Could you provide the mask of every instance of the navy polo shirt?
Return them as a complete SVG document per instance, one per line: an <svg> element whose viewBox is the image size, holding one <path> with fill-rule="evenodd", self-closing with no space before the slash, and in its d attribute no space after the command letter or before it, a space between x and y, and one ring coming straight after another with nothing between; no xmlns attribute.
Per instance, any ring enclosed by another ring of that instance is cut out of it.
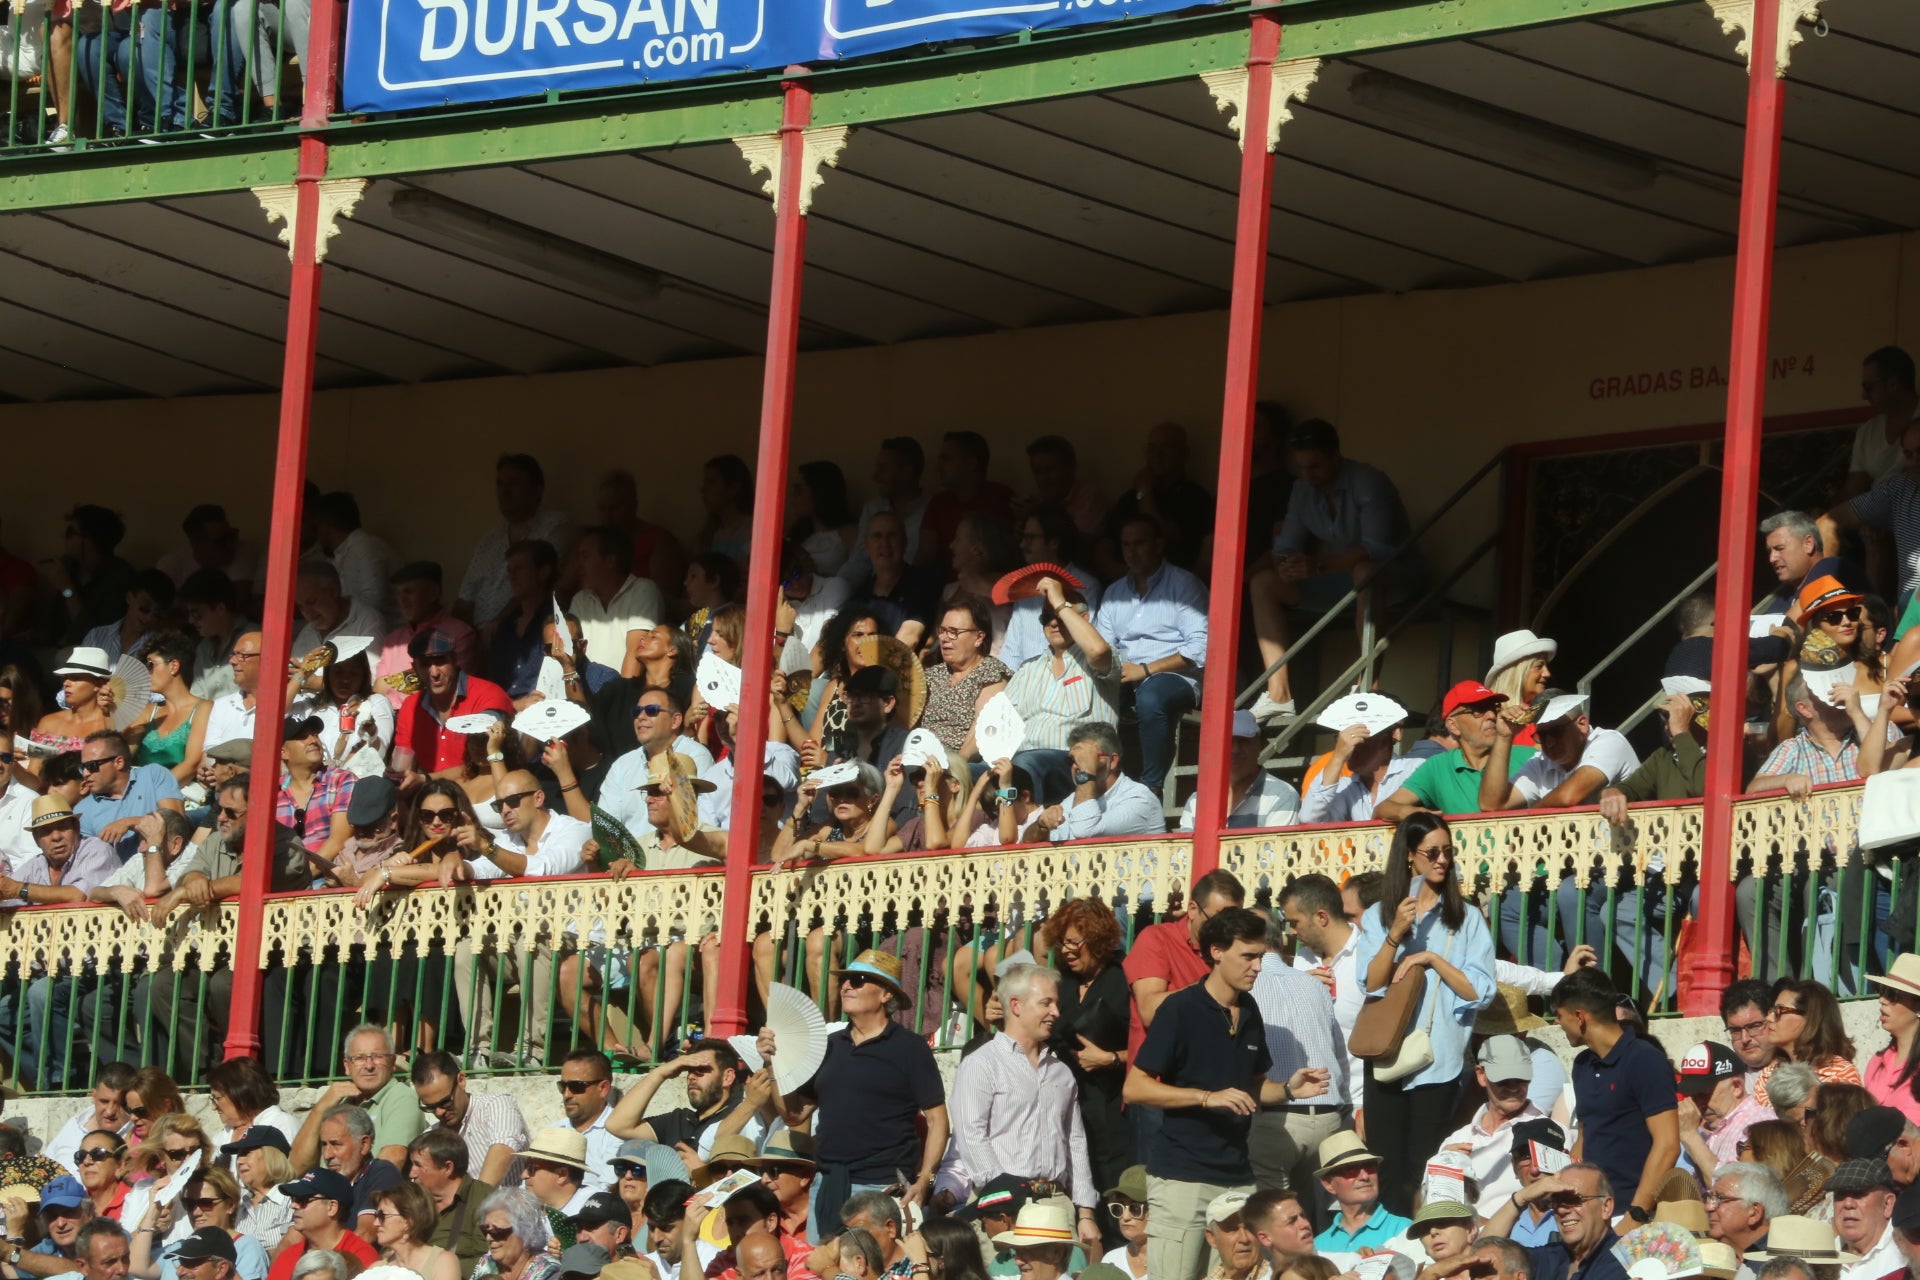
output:
<svg viewBox="0 0 1920 1280"><path fill-rule="evenodd" d="M1572 1072L1575 1095L1575 1112L1583 1137L1583 1158L1603 1170L1613 1185L1617 1204L1624 1206L1632 1201L1653 1143L1645 1122L1648 1117L1677 1109L1674 1069L1662 1051L1654 1044L1639 1037L1626 1027L1619 1040L1605 1057L1585 1048L1575 1058Z"/></svg>
<svg viewBox="0 0 1920 1280"><path fill-rule="evenodd" d="M944 1088L934 1056L926 1041L891 1020L877 1037L855 1044L849 1027L830 1034L819 1070L798 1093L816 1100L824 1119L815 1140L815 1155L819 1165L847 1168L854 1182L892 1182L903 1168L910 1174L919 1169L922 1144L918 1126L921 1112L945 1105Z"/></svg>
<svg viewBox="0 0 1920 1280"><path fill-rule="evenodd" d="M1159 1006L1134 1061L1141 1070L1172 1086L1216 1092L1232 1088L1250 1092L1258 1102L1258 1089L1272 1065L1261 1013L1250 993L1237 993L1238 1027L1230 1029L1230 1010L1217 1002L1203 981L1169 994ZM1244 1184L1254 1181L1247 1147L1253 1118L1222 1110L1192 1106L1165 1110L1161 1135L1146 1156L1148 1173L1159 1178L1218 1184Z"/></svg>
<svg viewBox="0 0 1920 1280"><path fill-rule="evenodd" d="M1627 1280L1627 1272L1612 1250L1619 1238L1610 1227L1582 1268L1574 1269L1569 1248L1557 1237L1547 1244L1526 1249L1532 1263L1530 1269L1531 1280Z"/></svg>

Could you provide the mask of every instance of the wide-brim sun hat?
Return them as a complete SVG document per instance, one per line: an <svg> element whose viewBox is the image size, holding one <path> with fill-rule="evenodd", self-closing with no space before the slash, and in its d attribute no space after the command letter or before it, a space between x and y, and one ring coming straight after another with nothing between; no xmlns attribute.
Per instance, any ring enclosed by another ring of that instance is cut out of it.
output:
<svg viewBox="0 0 1920 1280"><path fill-rule="evenodd" d="M1524 660L1535 658L1551 659L1557 655L1557 641L1537 635L1527 628L1500 635L1495 641L1492 659L1485 681L1490 684L1499 672Z"/></svg>
<svg viewBox="0 0 1920 1280"><path fill-rule="evenodd" d="M900 958L883 951L871 949L860 953L846 966L831 970L831 977L842 978L851 975L859 975L878 982L901 999L910 1002L912 998L902 982L902 964Z"/></svg>
<svg viewBox="0 0 1920 1280"><path fill-rule="evenodd" d="M1904 992L1909 995L1920 996L1920 954L1909 953L1896 956L1886 974L1867 977L1870 982Z"/></svg>

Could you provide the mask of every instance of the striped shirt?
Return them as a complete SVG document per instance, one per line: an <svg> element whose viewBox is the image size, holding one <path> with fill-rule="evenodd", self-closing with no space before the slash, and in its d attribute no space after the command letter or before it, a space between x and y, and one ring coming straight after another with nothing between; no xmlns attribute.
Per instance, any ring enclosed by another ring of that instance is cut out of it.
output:
<svg viewBox="0 0 1920 1280"><path fill-rule="evenodd" d="M467 1112L456 1131L468 1147L468 1175L480 1177L491 1147L499 1145L517 1153L529 1146L529 1130L516 1100L508 1094L471 1092L469 1096ZM498 1186L518 1186L522 1175L522 1163L517 1154L509 1163L505 1174Z"/></svg>
<svg viewBox="0 0 1920 1280"><path fill-rule="evenodd" d="M1148 580L1145 591L1136 588L1133 578L1127 575L1107 588L1094 627L1113 644L1117 659L1142 665L1178 654L1188 659L1197 670L1206 662L1209 599L1206 588L1194 574L1171 564L1163 564ZM1197 693L1198 683L1194 672L1179 674Z"/></svg>
<svg viewBox="0 0 1920 1280"><path fill-rule="evenodd" d="M1868 492L1852 500L1851 509L1862 523L1871 527L1891 531L1894 536L1900 572L1900 594L1903 599L1912 594L1920 583L1920 486L1902 469L1876 482Z"/></svg>
<svg viewBox="0 0 1920 1280"><path fill-rule="evenodd" d="M1293 825L1299 819L1300 799L1297 789L1262 768L1247 793L1229 814L1225 825L1227 829L1260 829ZM1177 829L1192 832L1195 823L1198 793L1188 797Z"/></svg>
<svg viewBox="0 0 1920 1280"><path fill-rule="evenodd" d="M1091 1209L1097 1202L1076 1085L1071 1069L1048 1048L1041 1048L1037 1066L1018 1042L1004 1032L963 1059L955 1075L949 1100L955 1140L965 1168L976 1189L1003 1174L1048 1179L1069 1187L1073 1204Z"/></svg>
<svg viewBox="0 0 1920 1280"><path fill-rule="evenodd" d="M1013 675L1005 692L1025 722L1025 749L1067 750L1072 726L1089 719L1117 725L1121 693L1120 664L1116 657L1104 677L1091 672L1082 647L1073 644L1061 654L1062 672L1056 676L1050 650L1022 664Z"/></svg>
<svg viewBox="0 0 1920 1280"><path fill-rule="evenodd" d="M1851 1060L1838 1056L1832 1056L1813 1065L1816 1076L1822 1083L1862 1084L1861 1076ZM1767 1083L1782 1063L1776 1061L1763 1070L1755 1086L1753 1097L1760 1106L1770 1108L1772 1105L1767 1093Z"/></svg>
<svg viewBox="0 0 1920 1280"><path fill-rule="evenodd" d="M1330 1073L1327 1092L1300 1105L1340 1106L1350 1101L1349 1060L1345 1039L1337 1022L1332 996L1319 980L1289 966L1276 952L1266 953L1251 991L1265 1024L1267 1045L1273 1063L1266 1077L1275 1082L1286 1082L1299 1068L1326 1065Z"/></svg>

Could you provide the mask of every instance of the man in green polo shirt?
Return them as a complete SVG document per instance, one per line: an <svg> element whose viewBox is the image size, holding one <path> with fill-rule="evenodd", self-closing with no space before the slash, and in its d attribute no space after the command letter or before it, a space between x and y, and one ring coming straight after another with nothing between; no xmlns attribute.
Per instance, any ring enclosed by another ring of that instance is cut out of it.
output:
<svg viewBox="0 0 1920 1280"><path fill-rule="evenodd" d="M404 1169L408 1162L408 1146L425 1128L418 1098L409 1079L395 1074L395 1047L385 1028L364 1023L348 1033L343 1046L343 1062L348 1078L330 1085L317 1100L292 1145L290 1160L296 1172L302 1172L319 1164L319 1120L328 1107L348 1101L369 1110L374 1122L374 1155Z"/></svg>
<svg viewBox="0 0 1920 1280"><path fill-rule="evenodd" d="M1507 698L1473 679L1457 683L1445 696L1442 708L1443 720L1461 745L1426 759L1393 795L1376 806L1374 817L1395 824L1415 810L1430 810L1449 816L1481 812L1479 797L1482 775L1492 754L1496 736L1495 720ZM1516 774L1537 752L1534 748L1516 745L1510 750L1509 771Z"/></svg>

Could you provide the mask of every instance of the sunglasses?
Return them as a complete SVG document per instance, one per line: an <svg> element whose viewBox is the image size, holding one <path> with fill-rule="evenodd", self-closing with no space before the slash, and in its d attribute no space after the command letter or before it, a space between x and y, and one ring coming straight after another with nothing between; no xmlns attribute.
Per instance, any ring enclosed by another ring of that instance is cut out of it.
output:
<svg viewBox="0 0 1920 1280"><path fill-rule="evenodd" d="M221 804L218 808L221 816L230 821L238 821L246 815L244 810Z"/></svg>
<svg viewBox="0 0 1920 1280"><path fill-rule="evenodd" d="M91 775L120 757L116 756L109 756L90 761L82 761L79 766L83 774Z"/></svg>
<svg viewBox="0 0 1920 1280"><path fill-rule="evenodd" d="M1798 1016L1803 1012L1799 1007L1780 1004L1775 1004L1770 1011L1771 1016L1776 1019L1792 1016Z"/></svg>
<svg viewBox="0 0 1920 1280"><path fill-rule="evenodd" d="M192 1208L204 1211L209 1211L225 1203L224 1199L219 1197L201 1197L199 1198L187 1198L186 1203Z"/></svg>
<svg viewBox="0 0 1920 1280"><path fill-rule="evenodd" d="M141 1106L131 1106L127 1108L129 1114L138 1119L146 1119L150 1117L151 1113L151 1109L143 1105Z"/></svg>
<svg viewBox="0 0 1920 1280"><path fill-rule="evenodd" d="M645 1166L631 1163L615 1162L612 1166L618 1178L639 1178L644 1180L648 1174Z"/></svg>
<svg viewBox="0 0 1920 1280"><path fill-rule="evenodd" d="M656 717L666 714L670 708L656 704L635 705L633 713L636 718L641 716Z"/></svg>
<svg viewBox="0 0 1920 1280"><path fill-rule="evenodd" d="M1830 625L1837 625L1843 622L1852 621L1856 622L1862 617L1863 611L1860 606L1853 606L1843 609L1836 609L1823 612L1816 617L1816 623Z"/></svg>
<svg viewBox="0 0 1920 1280"><path fill-rule="evenodd" d="M481 1226L480 1231L488 1239L495 1242L502 1242L512 1237L513 1233L512 1227Z"/></svg>
<svg viewBox="0 0 1920 1280"><path fill-rule="evenodd" d="M539 793L535 791L524 791L500 798L499 804L502 810L516 809L530 797Z"/></svg>
<svg viewBox="0 0 1920 1280"><path fill-rule="evenodd" d="M858 788L852 787L832 787L826 793L827 798L833 803L856 802L864 798L864 792Z"/></svg>
<svg viewBox="0 0 1920 1280"><path fill-rule="evenodd" d="M442 1113L453 1105L455 1097L454 1091L450 1090L446 1096L436 1101L420 1100L419 1104L421 1111L436 1114Z"/></svg>
<svg viewBox="0 0 1920 1280"><path fill-rule="evenodd" d="M169 1161L184 1161L198 1151L198 1147L188 1147L183 1149L169 1148L163 1148L164 1154Z"/></svg>
<svg viewBox="0 0 1920 1280"><path fill-rule="evenodd" d="M1108 1213L1117 1220L1124 1217L1140 1217L1144 1215L1146 1208L1144 1204L1124 1199L1115 1199L1107 1203Z"/></svg>
<svg viewBox="0 0 1920 1280"><path fill-rule="evenodd" d="M83 1163L100 1162L119 1159L125 1148L89 1148L76 1152L76 1163Z"/></svg>
<svg viewBox="0 0 1920 1280"><path fill-rule="evenodd" d="M557 1082L558 1089L565 1094L576 1096L582 1095L590 1089L599 1085L608 1083L607 1079L584 1081L561 1080Z"/></svg>
<svg viewBox="0 0 1920 1280"><path fill-rule="evenodd" d="M297 1210L303 1209L314 1202L318 1197L314 1196L294 1196L288 1198L288 1203Z"/></svg>
<svg viewBox="0 0 1920 1280"><path fill-rule="evenodd" d="M424 808L419 810L419 815L422 822L426 824L450 825L455 821L459 811L457 807L450 806L446 807Z"/></svg>
<svg viewBox="0 0 1920 1280"><path fill-rule="evenodd" d="M863 974L853 973L844 976L842 981L844 986L857 990L863 989L874 980Z"/></svg>

